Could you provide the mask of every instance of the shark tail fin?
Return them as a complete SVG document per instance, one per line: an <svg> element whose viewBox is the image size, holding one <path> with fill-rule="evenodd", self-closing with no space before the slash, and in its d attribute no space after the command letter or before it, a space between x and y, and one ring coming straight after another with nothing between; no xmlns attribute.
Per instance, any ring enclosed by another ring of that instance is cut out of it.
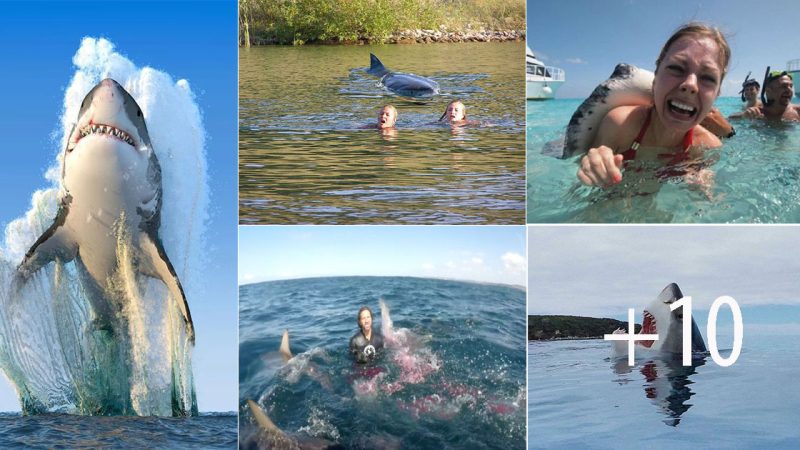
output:
<svg viewBox="0 0 800 450"><path fill-rule="evenodd" d="M290 349L289 342L289 333L287 328L283 334L279 350L283 357L285 361L290 360L293 356Z"/></svg>

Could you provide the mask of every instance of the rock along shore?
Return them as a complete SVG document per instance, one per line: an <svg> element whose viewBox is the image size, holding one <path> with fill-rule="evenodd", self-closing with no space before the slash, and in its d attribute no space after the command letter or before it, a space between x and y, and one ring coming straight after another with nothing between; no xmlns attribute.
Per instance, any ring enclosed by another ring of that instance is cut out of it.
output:
<svg viewBox="0 0 800 450"><path fill-rule="evenodd" d="M382 42L389 44L419 44L442 43L489 42L523 41L525 37L525 30L501 30L471 29L455 31L448 31L444 25L437 30L427 29L403 30L392 34ZM327 40L308 43L323 44L339 44L360 45L374 43L381 43L380 39L368 36L364 36L352 41ZM269 39L251 38L251 45L270 45L277 43Z"/></svg>

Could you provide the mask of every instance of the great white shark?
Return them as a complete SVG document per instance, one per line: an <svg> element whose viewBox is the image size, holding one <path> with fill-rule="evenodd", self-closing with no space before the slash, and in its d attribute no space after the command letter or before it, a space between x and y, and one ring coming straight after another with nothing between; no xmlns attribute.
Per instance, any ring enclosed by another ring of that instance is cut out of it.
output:
<svg viewBox="0 0 800 450"><path fill-rule="evenodd" d="M87 275L91 286L99 295L89 295L95 314L106 322L118 312L112 304L113 293L112 280L120 267L123 258L130 258L136 273L162 280L181 312L189 339L194 344L195 332L184 290L159 236L163 198L160 166L152 145L141 108L130 94L115 80L108 78L95 85L85 97L63 153L62 187L58 209L54 222L32 245L17 268L13 283L17 290L36 272L51 261L76 261L81 272ZM130 255L126 255L122 248L130 249Z"/></svg>
<svg viewBox="0 0 800 450"><path fill-rule="evenodd" d="M370 68L366 73L379 77L383 86L389 91L401 96L413 98L429 98L435 95L439 94L439 84L427 78L412 74L406 74L393 72L386 69L379 59L372 53L370 55Z"/></svg>
<svg viewBox="0 0 800 450"><path fill-rule="evenodd" d="M545 153L566 159L589 150L602 121L610 110L619 106L630 106L651 105L653 101L652 87L654 79L654 73L625 63L617 65L609 78L596 87L589 97L585 99L572 116L568 124L563 148L560 154L552 148L554 145L546 146ZM720 112L715 107L711 111L700 124L720 138L729 138L735 134L735 130Z"/></svg>
<svg viewBox="0 0 800 450"><path fill-rule="evenodd" d="M635 340L637 354L642 353L655 353L669 357L681 358L683 348L683 307L670 311L670 304L683 298L683 294L677 284L671 283L663 289L656 299L649 304L643 311L643 321L640 334L658 334L659 340ZM692 340L691 353L699 353L707 351L705 343L696 323L692 317L691 335ZM627 357L628 351L628 341L613 341L612 354L613 358ZM625 331L618 329L615 334L624 333Z"/></svg>

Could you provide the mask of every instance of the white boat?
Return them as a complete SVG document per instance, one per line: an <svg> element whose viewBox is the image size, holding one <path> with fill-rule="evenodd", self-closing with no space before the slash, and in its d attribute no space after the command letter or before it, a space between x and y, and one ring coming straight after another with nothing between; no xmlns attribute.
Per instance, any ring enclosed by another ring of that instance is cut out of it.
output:
<svg viewBox="0 0 800 450"><path fill-rule="evenodd" d="M800 59L795 59L787 62L787 66L786 71L791 74L793 80L795 95L796 97L800 98Z"/></svg>
<svg viewBox="0 0 800 450"><path fill-rule="evenodd" d="M543 100L554 98L557 90L565 80L565 73L562 69L545 65L535 57L531 49L526 46L526 99Z"/></svg>

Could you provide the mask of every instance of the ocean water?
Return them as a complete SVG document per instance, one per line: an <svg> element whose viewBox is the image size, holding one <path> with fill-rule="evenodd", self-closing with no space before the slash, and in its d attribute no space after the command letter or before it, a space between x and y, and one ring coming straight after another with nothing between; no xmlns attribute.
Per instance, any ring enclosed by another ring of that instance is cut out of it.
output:
<svg viewBox="0 0 800 450"><path fill-rule="evenodd" d="M224 413L202 413L196 417L183 418L137 417L118 416L114 417L82 416L54 414L22 416L18 413L0 413L0 448L168 448L173 449L196 448L235 449L237 445L237 416L235 412Z"/></svg>
<svg viewBox="0 0 800 450"><path fill-rule="evenodd" d="M525 50L522 43L470 43L427 46L270 46L240 51L239 213L241 224L355 223L434 224L523 224L525 207L524 168L524 84L519 64ZM390 70L427 76L440 84L442 94L422 103L400 98L380 87L378 79L366 73L373 51ZM454 128L438 121L448 103L460 98L467 107L467 118L478 123ZM384 104L394 104L399 111L395 132L383 133L371 127L377 123L377 113Z"/></svg>
<svg viewBox="0 0 800 450"><path fill-rule="evenodd" d="M653 223L797 223L800 218L800 124L792 123L767 126L762 122L743 120L732 121L737 133L733 138L724 140L722 148L708 152L715 178L713 187L706 192L675 177L657 181L650 171L640 174L629 172L620 184L603 191L582 186L576 177L578 156L573 160L561 160L541 153L546 143L563 138L567 123L582 99L558 99L545 102L527 101L527 223L599 222ZM740 98L719 98L715 104L725 116L741 110Z"/></svg>
<svg viewBox="0 0 800 450"><path fill-rule="evenodd" d="M743 348L738 360L731 367L720 367L709 357L697 361L690 367L682 367L679 361L638 358L633 368L628 367L627 360L613 361L609 359L611 343L603 340L531 341L528 345L528 380L529 394L528 417L528 449L587 448L605 449L620 448L720 448L743 449L761 448L796 449L800 444L800 391L797 387L797 374L800 369L800 348L797 344L800 334L796 326L787 328L751 327L745 322ZM721 355L725 358L730 352L731 334L718 331Z"/></svg>
<svg viewBox="0 0 800 450"><path fill-rule="evenodd" d="M240 286L240 437L243 442L258 442L259 434L245 401L252 398L278 426L301 442L314 438L350 448L477 448L517 449L525 447L525 291L512 287L404 277L342 277L276 281ZM347 353L348 340L357 331L356 314L362 304L372 307L375 327L382 329L388 348L375 364L365 368L354 364ZM283 330L288 329L294 358L285 364L277 353ZM386 304L382 311L378 304L381 298Z"/></svg>

